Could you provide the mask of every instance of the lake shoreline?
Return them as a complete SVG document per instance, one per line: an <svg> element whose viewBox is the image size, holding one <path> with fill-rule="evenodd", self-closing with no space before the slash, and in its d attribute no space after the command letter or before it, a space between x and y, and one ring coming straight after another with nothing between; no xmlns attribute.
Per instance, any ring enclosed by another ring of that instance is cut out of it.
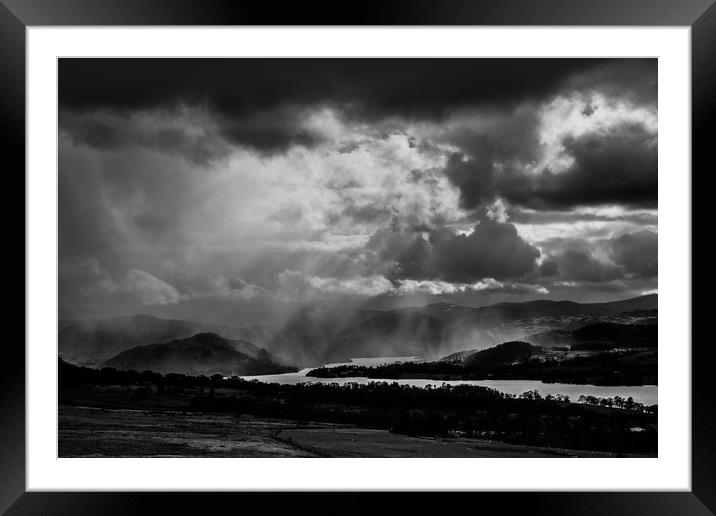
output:
<svg viewBox="0 0 716 516"><path fill-rule="evenodd" d="M294 373L286 373L274 375L263 375L239 376L242 380L285 385L295 385L301 383L318 383L343 385L352 383L363 384L372 382L405 385L417 387L438 387L443 384L450 385L471 385L492 388L508 394L519 395L525 392L537 390L544 396L550 395L554 396L565 395L575 400L582 395L602 398L619 396L625 399L631 397L634 401L647 405L658 405L658 384L628 385L613 385L586 384L558 382L546 382L542 380L520 379L490 379L476 380L433 378L376 378L364 376L326 377L309 376L308 373L317 368L306 368Z"/></svg>
<svg viewBox="0 0 716 516"><path fill-rule="evenodd" d="M657 405L647 406L631 399L541 395L523 382L514 387L521 395L505 393L487 385L451 385L443 381L432 389L395 382L328 382L305 382L307 377L294 375L295 385L236 378L224 379L221 375L197 376L75 367L60 360L59 379L59 404L78 407L90 418L96 418L97 431L84 442L82 422L72 418L62 426L71 431L63 445L89 453L98 453L110 446L102 436L112 440L124 425L123 420L145 410L149 422L136 421L139 428L161 430L163 437L158 440L145 436L147 443L136 443L137 449L131 449L131 443L121 440L110 451L118 456L140 453L159 447L161 454L174 455L187 446L187 456L199 453L183 435L192 434L208 415L224 414L240 419L247 415L263 418L289 420L297 423L316 421L331 425L351 425L365 429L371 428L402 436L447 439L458 437L494 440L508 444L626 454L656 454L658 425ZM246 444L227 443L223 437L196 437L229 457L234 452L221 446L242 447ZM156 412L173 414L177 421L167 426L151 415ZM279 453L296 453L309 448L292 448L288 452L283 442ZM384 433L381 442L395 440Z"/></svg>

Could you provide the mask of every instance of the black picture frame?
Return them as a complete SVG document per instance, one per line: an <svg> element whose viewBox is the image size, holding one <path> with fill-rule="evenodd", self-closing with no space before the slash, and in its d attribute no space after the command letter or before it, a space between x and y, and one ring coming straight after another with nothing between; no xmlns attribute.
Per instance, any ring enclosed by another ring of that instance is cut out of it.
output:
<svg viewBox="0 0 716 516"><path fill-rule="evenodd" d="M707 195L706 179L713 170L711 151L716 134L714 120L716 100L716 7L713 0L459 0L437 2L433 0L365 0L350 6L341 2L297 2L280 5L270 1L189 0L0 0L0 145L4 162L6 235L12 228L18 232L14 242L20 242L19 213L25 206L25 29L30 26L65 25L512 25L580 25L690 26L692 39L692 235L712 235L705 227L710 221L709 202L697 202L696 194ZM16 330L3 342L0 409L0 509L10 515L31 514L154 514L159 506L163 513L202 513L209 507L271 507L269 514L279 510L275 493L93 493L25 492L25 318L19 315L20 302L7 303L6 328ZM449 494L450 502L430 500L443 508L480 507L484 514L497 507L501 513L590 514L683 514L698 515L716 512L716 397L711 376L714 360L713 344L708 340L699 340L692 328L692 492L489 493ZM300 512L322 506L343 512L354 513L386 507L383 493L351 493L336 495L304 493L288 493L281 497L281 504ZM7 253L6 286L20 281L19 266L25 267L24 225L22 253ZM430 506L424 494L413 494L401 500L401 512L423 511ZM692 266L706 289L713 274L705 276L708 253L695 254L692 246ZM703 325L709 300L699 303L692 293L692 322ZM698 177L699 189L693 189L693 180Z"/></svg>

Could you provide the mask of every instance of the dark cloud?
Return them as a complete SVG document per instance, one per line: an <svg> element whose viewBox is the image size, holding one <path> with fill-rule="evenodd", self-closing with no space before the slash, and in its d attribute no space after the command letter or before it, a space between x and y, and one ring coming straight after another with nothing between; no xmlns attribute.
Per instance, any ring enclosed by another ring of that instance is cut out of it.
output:
<svg viewBox="0 0 716 516"><path fill-rule="evenodd" d="M411 229L407 230L392 227L379 230L372 235L366 246L367 250L373 254L374 259L371 266L380 272L384 273L392 279L403 278L426 279L434 276L437 277L433 268L433 251L432 244L425 239L422 234Z"/></svg>
<svg viewBox="0 0 716 516"><path fill-rule="evenodd" d="M223 128L221 134L230 141L269 153L281 151L296 145L307 147L311 147L324 140L319 134L303 128L291 125L292 120L284 120L277 118L269 124L260 123L256 125L242 121L234 123L227 123Z"/></svg>
<svg viewBox="0 0 716 516"><path fill-rule="evenodd" d="M555 276L559 273L559 265L558 261L553 258L545 258L536 270L534 275L538 278L547 278Z"/></svg>
<svg viewBox="0 0 716 516"><path fill-rule="evenodd" d="M602 282L616 279L622 276L618 268L597 260L591 252L589 244L566 248L560 252L556 261L559 274L560 280L572 280L592 282Z"/></svg>
<svg viewBox="0 0 716 516"><path fill-rule="evenodd" d="M495 162L506 154L497 154L491 145L479 146L473 158L459 153L453 154L446 167L446 174L460 190L462 205L467 208L474 208L498 196L517 206L541 210L564 210L579 206L614 204L632 207L656 208L658 194L657 137L641 124L620 124L603 133L591 132L578 137L565 138L562 142L567 155L574 160L573 165L564 171L554 172L547 168L535 173L525 173L520 166L511 167L509 163L501 170L496 169Z"/></svg>
<svg viewBox="0 0 716 516"><path fill-rule="evenodd" d="M445 279L451 281L471 281L487 277L498 279L518 278L533 270L540 255L538 249L520 237L514 225L486 220L478 224L470 235L453 235L445 231L439 231L432 234L430 240L434 248L436 268Z"/></svg>
<svg viewBox="0 0 716 516"><path fill-rule="evenodd" d="M241 290L248 286L249 285L247 282L240 278L228 278L226 281L227 286L232 290Z"/></svg>
<svg viewBox="0 0 716 516"><path fill-rule="evenodd" d="M656 278L658 271L658 235L650 231L643 230L625 234L609 239L588 240L579 238L564 238L552 239L539 243L548 255L539 268L535 277L542 279L551 276L550 280L557 282L569 281L592 284L601 283L611 283L613 287L627 280Z"/></svg>
<svg viewBox="0 0 716 516"><path fill-rule="evenodd" d="M161 115L155 117L154 126L146 127L128 113L121 114L104 112L94 113L77 113L63 109L59 115L59 124L63 131L75 145L85 145L101 150L113 150L124 151L133 146L138 146L184 157L194 164L205 165L214 160L228 155L229 146L219 130L213 127L203 127L180 111L175 114L181 125L161 126Z"/></svg>
<svg viewBox="0 0 716 516"><path fill-rule="evenodd" d="M615 60L605 59L280 59L64 59L59 60L59 101L61 110L76 112L103 110L126 112L159 109L174 109L178 106L200 106L215 116L221 126L220 133L230 142L266 151L280 150L294 144L312 145L321 139L297 124L296 111L305 106L340 106L350 117L373 121L397 116L408 119L439 119L455 110L469 106L507 107L531 100L544 98L571 84L579 84L579 77L595 74L606 84ZM82 130L86 142L107 145L119 141L109 128L96 125ZM655 60L627 60L639 68L655 69Z"/></svg>
<svg viewBox="0 0 716 516"><path fill-rule="evenodd" d="M563 86L565 90L583 90L588 89L595 90L610 98L622 98L636 104L656 105L658 92L658 69L656 60L637 60L626 59L622 60L615 60L602 66L596 67L571 76ZM586 111L591 111L590 105Z"/></svg>
<svg viewBox="0 0 716 516"><path fill-rule="evenodd" d="M517 279L534 270L541 253L538 249L520 237L513 224L484 220L474 227L474 231L468 235L457 234L447 229L438 229L429 232L427 238L422 235L407 231L381 231L375 234L367 247L377 252L381 260L387 261L391 268L389 274L394 279L437 279L454 282L469 283L485 278L502 279Z"/></svg>
<svg viewBox="0 0 716 516"><path fill-rule="evenodd" d="M640 231L622 235L611 241L611 255L615 262L623 266L628 272L643 278L656 277L658 272L658 235L650 231Z"/></svg>
<svg viewBox="0 0 716 516"><path fill-rule="evenodd" d="M512 202L536 208L567 208L579 205L616 204L655 208L658 196L657 138L642 125L624 124L614 128L606 134L590 133L578 138L569 138L563 142L568 154L574 158L574 165L564 172L556 173L546 170L532 180L509 178L499 191Z"/></svg>
<svg viewBox="0 0 716 516"><path fill-rule="evenodd" d="M475 208L494 199L497 193L493 162L491 153L487 148L473 159L461 153L453 153L448 160L445 172L447 176L460 190L460 201L462 206L468 208Z"/></svg>
<svg viewBox="0 0 716 516"><path fill-rule="evenodd" d="M203 104L225 115L242 115L283 105L333 102L358 104L369 112L424 116L438 116L448 110L467 105L516 102L549 94L568 80L613 64L613 59L424 59L419 58L391 59L74 59L60 59L59 101L61 106L75 110L107 108L121 110L145 109L176 104ZM628 60L652 68L651 61Z"/></svg>

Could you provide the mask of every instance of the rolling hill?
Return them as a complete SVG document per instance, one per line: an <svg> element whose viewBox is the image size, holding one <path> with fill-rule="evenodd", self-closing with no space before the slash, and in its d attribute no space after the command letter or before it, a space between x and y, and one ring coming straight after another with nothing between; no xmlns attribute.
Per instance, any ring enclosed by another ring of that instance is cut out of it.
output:
<svg viewBox="0 0 716 516"><path fill-rule="evenodd" d="M611 321L600 321L571 330L553 330L525 337L531 344L546 346L569 346L573 350L600 350L616 348L656 348L658 344L658 324L628 324Z"/></svg>
<svg viewBox="0 0 716 516"><path fill-rule="evenodd" d="M489 366L518 363L528 359L536 352L535 348L527 342L515 341L504 343L494 347L475 352L466 357L463 362L466 367Z"/></svg>
<svg viewBox="0 0 716 516"><path fill-rule="evenodd" d="M96 365L123 351L137 346L189 337L198 333L205 332L217 333L230 338L240 335L240 329L174 319L164 319L147 315L136 315L125 317L118 317L79 321L63 321L59 328L58 335L59 354L66 360L73 363L89 365ZM258 354L261 349L246 341L243 351L251 356Z"/></svg>
<svg viewBox="0 0 716 516"><path fill-rule="evenodd" d="M274 361L272 356L264 350L259 350L249 343L229 340L212 333L200 333L188 338L134 347L121 352L103 363L104 367L112 367L117 369L143 371L148 370L161 373L179 373L191 375L204 375L221 374L225 376L242 375L272 374L293 371L297 369L283 366Z"/></svg>
<svg viewBox="0 0 716 516"><path fill-rule="evenodd" d="M533 351L538 348L567 347L574 351L604 351L617 348L635 349L646 348L650 350L656 350L658 343L658 324L628 324L612 322L598 322L579 327L573 330L557 329L527 336L524 343L532 345ZM480 349L468 349L449 354L439 360L450 362L456 361L467 364L481 353ZM484 352L490 352L501 346L485 349Z"/></svg>

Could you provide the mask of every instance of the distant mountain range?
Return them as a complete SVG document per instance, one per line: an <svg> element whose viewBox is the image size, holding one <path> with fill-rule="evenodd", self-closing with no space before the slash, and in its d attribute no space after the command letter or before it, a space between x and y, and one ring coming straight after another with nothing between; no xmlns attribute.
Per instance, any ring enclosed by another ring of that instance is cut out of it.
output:
<svg viewBox="0 0 716 516"><path fill-rule="evenodd" d="M85 321L63 321L59 331L59 353L68 361L86 365L117 364L121 354L133 348L164 344L181 348L184 357L191 357L202 346L219 341L202 337L196 341L190 339L198 334L211 333L248 358L280 367L290 365L313 367L330 362L341 362L354 357L405 356L417 355L430 360L464 350L481 350L508 341L524 340L536 345L551 345L595 342L600 339L572 333L580 328L599 323L630 324L656 323L658 299L656 294L617 302L584 304L566 301L534 301L522 303L503 303L476 308L444 303L386 311L364 310L345 310L339 307L305 307L275 327L268 324L239 328L142 315ZM150 365L151 359L173 364L170 351L156 347L149 350L135 351L121 358L121 363ZM189 370L186 360L177 358L175 364L182 364L182 370ZM212 353L234 360L217 348ZM236 364L245 363L234 356ZM619 334L608 338L619 340Z"/></svg>
<svg viewBox="0 0 716 516"><path fill-rule="evenodd" d="M327 362L341 362L353 357L418 355L426 359L436 359L459 350L488 348L509 340L521 340L526 336L555 329L572 330L590 323L610 321L627 322L640 322L648 319L657 320L658 295L649 295L617 302L583 304L567 301L553 301L543 300L520 303L502 303L476 308L444 303L386 311L357 311L350 317L329 310L318 314L300 310L282 329L261 342L266 348L294 363L311 366Z"/></svg>
<svg viewBox="0 0 716 516"><path fill-rule="evenodd" d="M532 350L544 348L565 347L572 351L603 351L619 348L631 349L640 348L655 350L658 344L658 326L654 323L645 323L627 324L611 322L597 322L573 330L557 329L524 337L525 342L509 342L485 350L475 349L464 350L447 355L440 360L445 361L459 361L468 364L477 363L484 354L495 352L508 344L515 348L525 352L529 346ZM520 348L517 344L527 345ZM527 354L523 359L531 355Z"/></svg>
<svg viewBox="0 0 716 516"><path fill-rule="evenodd" d="M247 342L225 339L213 333L201 333L185 339L179 339L164 343L158 343L134 347L120 353L105 362L103 366L119 369L140 371L149 370L160 373L181 373L191 375L204 375L221 374L226 376L237 375L252 375L280 373L297 370L276 363L271 354Z"/></svg>
<svg viewBox="0 0 716 516"><path fill-rule="evenodd" d="M580 303L569 301L540 300L518 303L500 303L476 308L466 307L445 303L432 304L421 308L403 310L418 310L429 315L445 320L453 320L470 319L479 320L482 325L488 326L502 323L508 320L526 319L538 317L559 316L569 316L591 314L614 314L622 312L630 312L638 310L653 310L658 308L658 294L652 294L624 300L601 303Z"/></svg>

